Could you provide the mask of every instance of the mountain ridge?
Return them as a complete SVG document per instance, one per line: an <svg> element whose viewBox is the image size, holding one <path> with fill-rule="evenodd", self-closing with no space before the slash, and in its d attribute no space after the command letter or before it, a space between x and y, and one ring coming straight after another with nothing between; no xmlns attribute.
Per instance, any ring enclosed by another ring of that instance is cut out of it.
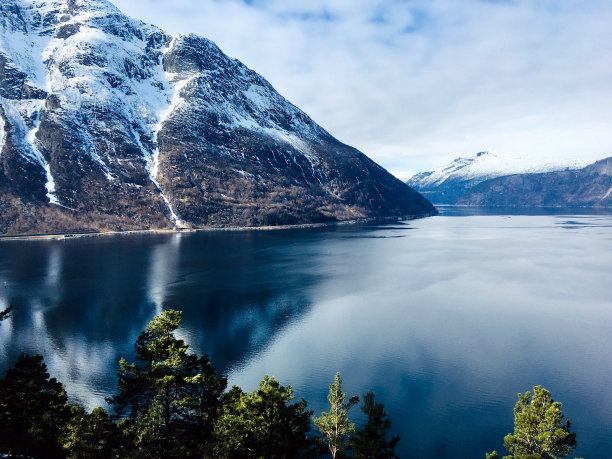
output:
<svg viewBox="0 0 612 459"><path fill-rule="evenodd" d="M413 175L406 183L421 193L436 204L453 204L465 194L481 183L501 177L516 175L540 174L552 172L569 171L576 171L586 167L589 163L585 160L563 160L543 162L527 158L520 158L502 157L489 152L483 151L471 157L459 157L448 164L431 171L421 172Z"/></svg>
<svg viewBox="0 0 612 459"><path fill-rule="evenodd" d="M0 233L74 231L192 227L252 226L311 223L376 217L429 215L436 211L430 203L357 150L341 143L273 89L263 77L226 55L210 40L191 34L170 36L161 29L126 17L107 0L6 0L0 7L0 188L3 198L0 204Z"/></svg>
<svg viewBox="0 0 612 459"><path fill-rule="evenodd" d="M457 205L480 206L527 207L597 207L612 208L612 156L596 162L578 170L565 170L541 173L519 174L498 177L481 182L470 189L455 201Z"/></svg>

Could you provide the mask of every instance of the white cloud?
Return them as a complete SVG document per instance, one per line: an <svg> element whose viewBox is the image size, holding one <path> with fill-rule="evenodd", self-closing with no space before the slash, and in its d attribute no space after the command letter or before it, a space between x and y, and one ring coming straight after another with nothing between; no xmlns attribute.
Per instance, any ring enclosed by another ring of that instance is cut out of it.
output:
<svg viewBox="0 0 612 459"><path fill-rule="evenodd" d="M343 142L355 146L400 177L442 164L457 156L487 150L503 155L531 156L548 160L555 157L597 159L612 154L612 3L607 0L528 1L428 0L311 0L307 1L269 0L240 1L236 0L113 0L127 14L155 24L172 33L194 32L214 40L229 56L236 57L268 79L277 90Z"/></svg>

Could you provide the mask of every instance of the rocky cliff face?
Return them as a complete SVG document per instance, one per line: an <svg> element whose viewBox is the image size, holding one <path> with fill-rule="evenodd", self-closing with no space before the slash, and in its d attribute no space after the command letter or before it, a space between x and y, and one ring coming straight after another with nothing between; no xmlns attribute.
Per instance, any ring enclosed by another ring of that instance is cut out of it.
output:
<svg viewBox="0 0 612 459"><path fill-rule="evenodd" d="M455 201L460 205L522 207L612 207L612 157L597 162L579 170L560 171L537 174L518 174L496 178L482 182L472 188Z"/></svg>
<svg viewBox="0 0 612 459"><path fill-rule="evenodd" d="M2 0L0 10L0 233L14 233L215 226L249 226L306 223L369 217L426 215L435 211L429 202L355 149L342 144L276 92L266 80L236 60L227 57L210 40L192 35L170 36L157 28L128 18L106 0Z"/></svg>

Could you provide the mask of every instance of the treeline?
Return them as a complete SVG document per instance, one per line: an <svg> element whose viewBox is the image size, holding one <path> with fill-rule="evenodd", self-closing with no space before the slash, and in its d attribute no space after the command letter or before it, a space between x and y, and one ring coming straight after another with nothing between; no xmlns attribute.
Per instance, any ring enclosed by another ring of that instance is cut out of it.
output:
<svg viewBox="0 0 612 459"><path fill-rule="evenodd" d="M217 375L207 356L199 356L191 352L187 344L173 336L181 321L181 312L170 310L162 313L152 320L136 341L136 362L128 363L124 358L119 361L117 394L106 399L112 409L110 413L99 407L88 413L81 405L68 403L65 387L49 375L42 356L22 354L0 382L0 453L13 457L56 458L181 458L204 457L239 458L271 458L318 457L327 454L335 458L348 454L360 458L392 458L399 436L387 440L390 423L382 404L376 401L373 393L364 395L361 409L367 417L367 423L358 431L348 417L348 410L358 402L358 397L351 397L347 403L339 374L335 375L329 394L330 410L314 418L304 399L296 401L291 386L284 387L273 377L264 376L257 390L246 392L236 386L227 391L227 379ZM311 432L311 419L317 432Z"/></svg>
<svg viewBox="0 0 612 459"><path fill-rule="evenodd" d="M373 393L363 395L361 409L368 420L358 431L348 417L348 411L360 400L356 395L347 400L338 372L329 388L330 410L314 418L304 399L296 402L291 386L284 387L273 377L264 376L257 390L246 393L236 385L227 391L227 379L217 375L207 356L199 356L189 351L188 345L173 335L181 321L181 312L170 310L155 317L136 340L136 362L129 364L124 358L119 361L117 394L107 399L113 411L109 414L101 407L89 413L77 404L69 404L64 386L48 374L42 356L22 354L0 382L0 457L53 458L188 458L196 457L243 458L286 458L317 457L394 458L399 436L388 439L391 422ZM561 411L561 403L553 400L549 392L536 385L533 393L518 394L518 401L514 409L514 432L504 437L504 445L510 454L503 459L539 459L562 458L571 454L577 446L576 435L570 431L570 424ZM10 308L0 313L0 323L12 313ZM486 453L486 459L499 459L498 452ZM317 430L311 433L311 420Z"/></svg>

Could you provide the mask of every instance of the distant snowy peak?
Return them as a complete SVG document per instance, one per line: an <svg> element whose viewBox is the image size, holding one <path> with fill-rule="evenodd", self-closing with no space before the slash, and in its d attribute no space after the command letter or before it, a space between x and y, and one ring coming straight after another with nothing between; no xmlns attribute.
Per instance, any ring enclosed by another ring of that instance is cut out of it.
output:
<svg viewBox="0 0 612 459"><path fill-rule="evenodd" d="M440 186L445 183L470 181L476 183L493 178L508 175L523 173L535 173L579 169L587 165L588 161L574 160L567 160L549 161L523 157L503 157L485 151L478 153L474 156L465 158L460 156L447 165L431 171L417 173L407 181L408 185L421 189Z"/></svg>
<svg viewBox="0 0 612 459"><path fill-rule="evenodd" d="M474 156L465 158L457 158L445 166L432 171L422 172L416 174L406 182L411 187L417 190L435 204L455 204L467 193L476 187L495 179L522 174L534 174L565 171L572 171L581 169L587 165L587 161L571 159L558 159L554 161L550 161L534 158L502 156L486 152L480 152Z"/></svg>

